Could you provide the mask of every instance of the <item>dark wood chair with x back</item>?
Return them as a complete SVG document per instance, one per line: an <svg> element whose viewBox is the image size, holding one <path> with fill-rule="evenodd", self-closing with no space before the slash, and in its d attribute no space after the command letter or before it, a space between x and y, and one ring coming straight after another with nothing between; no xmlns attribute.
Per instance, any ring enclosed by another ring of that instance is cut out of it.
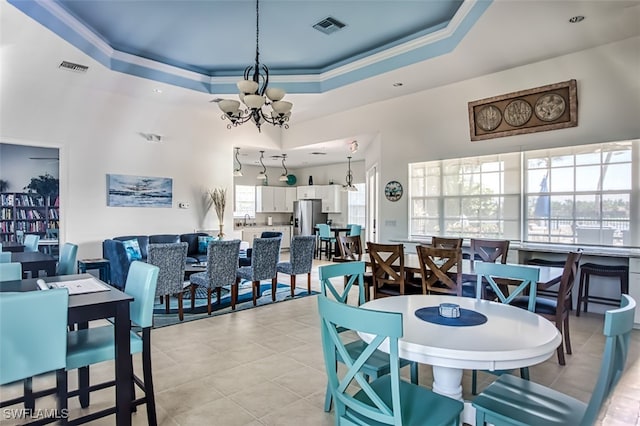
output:
<svg viewBox="0 0 640 426"><path fill-rule="evenodd" d="M440 248L429 246L416 246L420 265L422 284L422 294L447 294L461 296L462 292L462 255L461 248Z"/></svg>
<svg viewBox="0 0 640 426"><path fill-rule="evenodd" d="M404 248L402 244L383 244L368 242L367 245L370 261L372 268L374 292L374 298L399 295L405 295Z"/></svg>

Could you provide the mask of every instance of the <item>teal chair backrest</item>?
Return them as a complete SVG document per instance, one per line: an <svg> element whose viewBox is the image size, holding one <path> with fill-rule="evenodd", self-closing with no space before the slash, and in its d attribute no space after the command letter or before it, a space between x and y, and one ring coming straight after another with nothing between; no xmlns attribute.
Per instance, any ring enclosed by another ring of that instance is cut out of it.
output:
<svg viewBox="0 0 640 426"><path fill-rule="evenodd" d="M7 263L11 262L11 252L0 252L0 263Z"/></svg>
<svg viewBox="0 0 640 426"><path fill-rule="evenodd" d="M477 275L476 292L476 299L482 298L482 290L485 282L489 284L501 303L507 304L517 297L528 293L528 305L527 309L532 312L535 311L536 293L537 283L539 279L539 269L529 266L484 262L475 262L474 265ZM511 279L517 286L506 295L501 289L499 284L495 280L496 278Z"/></svg>
<svg viewBox="0 0 640 426"><path fill-rule="evenodd" d="M130 267L125 286L125 293L135 298L130 305L130 313L131 321L143 328L151 327L153 323L153 308L156 291L159 267L138 261L133 261Z"/></svg>
<svg viewBox="0 0 640 426"><path fill-rule="evenodd" d="M0 335L2 339L0 346L0 385L2 385L44 373L64 368L66 363L68 292L65 288L43 291L15 292L0 293Z"/></svg>
<svg viewBox="0 0 640 426"><path fill-rule="evenodd" d="M70 275L76 273L76 261L78 246L75 244L69 243L65 243L60 251L59 260L56 273L58 275Z"/></svg>
<svg viewBox="0 0 640 426"><path fill-rule="evenodd" d="M350 236L357 236L361 235L361 229L362 229L361 225L360 225L352 224L354 225L350 225L349 237Z"/></svg>
<svg viewBox="0 0 640 426"><path fill-rule="evenodd" d="M398 348L398 340L403 334L402 314L363 309L330 300L323 295L319 295L317 300L321 323L321 331L324 359L330 387L336 406L335 410L337 419L345 414L347 408L379 423L401 425L402 421L400 394L400 388ZM390 391L392 403L389 407L372 387L360 369L387 338L388 340L391 383ZM373 339L354 359L342 340L340 330L343 327L356 331L374 335ZM367 404L349 394L354 390L351 385L354 380L372 403ZM347 367L346 371L335 368L339 355Z"/></svg>
<svg viewBox="0 0 640 426"><path fill-rule="evenodd" d="M39 235L29 234L24 236L24 251L27 252L37 252L38 250L38 244L40 239Z"/></svg>
<svg viewBox="0 0 640 426"><path fill-rule="evenodd" d="M318 269L319 277L321 284L321 293L326 297L329 293L340 303L346 304L349 292L354 285L358 285L358 305L365 303L364 275L365 269L365 263L360 261L354 261L320 266ZM331 278L339 278L340 282L339 286L334 285ZM344 277L348 277L346 284L344 282Z"/></svg>
<svg viewBox="0 0 640 426"><path fill-rule="evenodd" d="M0 263L0 282L18 280L22 280L22 267L21 263L14 262L12 263Z"/></svg>
<svg viewBox="0 0 640 426"><path fill-rule="evenodd" d="M318 229L320 238L331 238L331 235L330 226L326 224L317 224Z"/></svg>
<svg viewBox="0 0 640 426"><path fill-rule="evenodd" d="M622 294L620 308L606 311L605 316L603 333L606 337L604 354L601 364L601 368L596 386L592 394L585 414L580 425L591 425L595 423L603 403L608 397L622 375L628 354L630 334L633 328L636 305L635 300L626 294Z"/></svg>

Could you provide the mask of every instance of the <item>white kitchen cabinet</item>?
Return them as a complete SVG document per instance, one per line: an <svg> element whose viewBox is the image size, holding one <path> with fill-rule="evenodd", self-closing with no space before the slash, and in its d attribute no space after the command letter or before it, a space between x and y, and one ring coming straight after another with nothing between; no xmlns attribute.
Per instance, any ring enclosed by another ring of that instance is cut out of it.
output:
<svg viewBox="0 0 640 426"><path fill-rule="evenodd" d="M295 188L278 187L270 186L256 186L256 212L262 213L293 212L293 201L291 201L291 207L288 206L287 191L291 189L295 191ZM289 196L291 197L291 192Z"/></svg>
<svg viewBox="0 0 640 426"><path fill-rule="evenodd" d="M327 185L322 187L322 213L341 213L341 185Z"/></svg>
<svg viewBox="0 0 640 426"><path fill-rule="evenodd" d="M301 200L302 199L311 199L320 198L320 197L316 195L316 192L317 186L299 186L295 189L297 189L297 199Z"/></svg>
<svg viewBox="0 0 640 426"><path fill-rule="evenodd" d="M285 212L293 213L293 203L298 199L297 196L297 188L295 187L288 187L286 188L285 189L285 208L286 208Z"/></svg>
<svg viewBox="0 0 640 426"><path fill-rule="evenodd" d="M242 231L242 240L248 242L250 247L254 246L253 245L253 239L261 237L262 232L267 231L278 232L282 232L283 236L282 235L281 249L290 249L291 231L291 226L271 226L269 227L258 227L244 228Z"/></svg>

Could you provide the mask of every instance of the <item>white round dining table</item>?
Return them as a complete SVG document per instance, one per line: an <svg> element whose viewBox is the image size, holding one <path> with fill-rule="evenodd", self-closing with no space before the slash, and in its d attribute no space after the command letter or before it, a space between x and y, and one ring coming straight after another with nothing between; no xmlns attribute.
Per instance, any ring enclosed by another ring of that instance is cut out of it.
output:
<svg viewBox="0 0 640 426"><path fill-rule="evenodd" d="M552 356L562 341L561 335L553 323L536 314L517 307L473 298L439 295L406 295L376 299L363 304L360 308L391 312L400 312L403 316L403 336L399 341L399 356L404 359L432 365L434 380L432 389L436 392L462 401L462 375L464 369L489 370L505 370L531 366L543 362ZM468 326L457 326L441 325L425 321L416 316L415 312L422 307L437 307L442 303L455 303L461 308L477 312L486 316L487 320L484 324ZM364 333L359 333L360 337L369 344L374 336ZM464 420L473 424L473 417L468 418L470 413L463 413ZM386 340L379 349L388 352L388 344Z"/></svg>

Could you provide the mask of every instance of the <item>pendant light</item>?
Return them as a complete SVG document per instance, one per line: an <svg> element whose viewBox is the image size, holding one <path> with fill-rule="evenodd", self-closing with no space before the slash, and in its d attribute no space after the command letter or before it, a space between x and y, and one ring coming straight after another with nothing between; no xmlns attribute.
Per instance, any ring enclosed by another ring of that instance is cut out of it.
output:
<svg viewBox="0 0 640 426"><path fill-rule="evenodd" d="M235 160L237 163L237 168L234 168L233 176L236 177L242 177L243 175L242 170L241 172L242 166L239 159L239 149L241 148L236 147L235 150L236 150L235 155Z"/></svg>
<svg viewBox="0 0 640 426"><path fill-rule="evenodd" d="M262 180L267 180L266 169L266 168L263 162L264 155L264 151L260 151L260 157L259 161L263 169L257 176L257 179Z"/></svg>
<svg viewBox="0 0 640 426"><path fill-rule="evenodd" d="M282 166L284 170L284 171L280 177L279 176L279 181L282 182L287 182L288 180L288 171L286 167L285 162L287 154L282 154Z"/></svg>
<svg viewBox="0 0 640 426"><path fill-rule="evenodd" d="M347 184L343 185L342 191L357 191L357 189L353 184L353 177L350 164L352 156L348 156L348 171L346 177L346 183Z"/></svg>

